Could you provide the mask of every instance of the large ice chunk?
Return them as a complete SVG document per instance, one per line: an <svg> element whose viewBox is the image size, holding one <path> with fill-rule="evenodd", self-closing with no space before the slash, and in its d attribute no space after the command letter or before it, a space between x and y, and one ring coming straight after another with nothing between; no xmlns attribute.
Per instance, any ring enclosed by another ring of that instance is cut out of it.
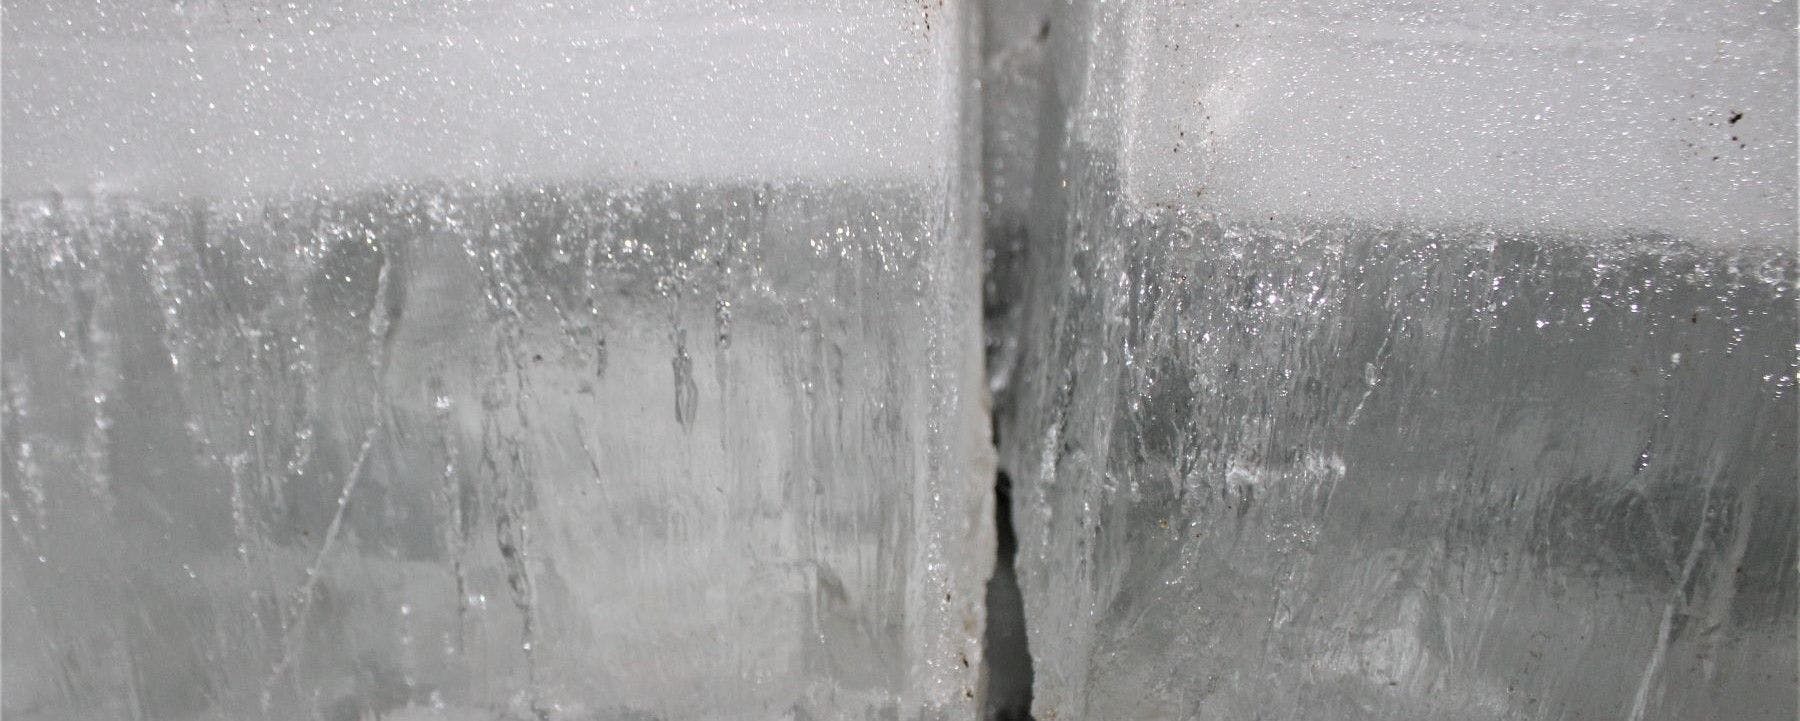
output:
<svg viewBox="0 0 1800 721"><path fill-rule="evenodd" d="M982 584L992 557L975 236L965 199L961 12L866 3L785 3L754 14L679 4L573 10L531 3L43 3L8 2L6 15L4 284L4 713L8 719L322 719L973 718Z"/></svg>
<svg viewBox="0 0 1800 721"><path fill-rule="evenodd" d="M1467 4L1436 11L1382 3L1173 3L1071 4L1053 18L1051 108L1036 187L1019 355L1000 427L1003 463L1012 474L1039 718L1238 719L1793 718L1796 676L1796 314L1793 6L1760 4L1594 3Z"/></svg>

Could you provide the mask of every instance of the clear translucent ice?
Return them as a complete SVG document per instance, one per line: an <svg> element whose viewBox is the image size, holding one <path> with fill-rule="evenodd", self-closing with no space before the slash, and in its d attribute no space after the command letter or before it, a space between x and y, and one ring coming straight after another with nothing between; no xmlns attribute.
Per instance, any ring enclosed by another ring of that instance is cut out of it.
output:
<svg viewBox="0 0 1800 721"><path fill-rule="evenodd" d="M1794 49L1792 4L1634 4L1082 3L1055 6L1046 119L1042 124L1017 351L999 425L1003 467L1011 472L1039 719L1792 719L1796 711L1796 405Z"/></svg>
<svg viewBox="0 0 1800 721"><path fill-rule="evenodd" d="M991 464L980 372L978 248L964 162L961 12L860 3L783 3L753 12L694 3L582 9L519 2L294 4L252 2L41 4L6 3L4 328L4 713L8 719L402 719L973 718L982 591L991 561Z"/></svg>
<svg viewBox="0 0 1800 721"><path fill-rule="evenodd" d="M792 1L762 4L199 0L180 3L5 1L0 143L5 201L0 383L5 388L0 713L15 719L402 719L971 718L977 710L981 584L992 558L974 202L984 201L996 299L986 313L1041 718L1331 719L1794 718L1796 711L1795 15L1792 3L1069 2L993 4L984 66L972 69L972 4ZM969 117L974 78L987 84L983 124Z"/></svg>

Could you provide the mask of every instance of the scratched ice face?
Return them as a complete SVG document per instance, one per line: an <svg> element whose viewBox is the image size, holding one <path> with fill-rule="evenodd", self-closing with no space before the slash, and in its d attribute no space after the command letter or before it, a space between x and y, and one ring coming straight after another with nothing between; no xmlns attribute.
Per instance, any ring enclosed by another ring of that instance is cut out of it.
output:
<svg viewBox="0 0 1800 721"><path fill-rule="evenodd" d="M5 0L0 96L0 511L0 714L17 719L961 719L1015 711L1030 685L1037 719L1793 719L1797 678L1795 117L1793 4L1149 2L539 2ZM1019 556L996 563L987 393L991 389ZM983 668L983 582L997 568L991 598L1023 601L988 630L1034 663Z"/></svg>
<svg viewBox="0 0 1800 721"><path fill-rule="evenodd" d="M973 717L982 583L992 560L986 419L980 399L979 253L960 172L960 13L865 3L786 3L747 13L694 5L578 9L523 3L293 5L254 2L37 4L6 3L4 290L4 712L9 719L589 719Z"/></svg>
<svg viewBox="0 0 1800 721"><path fill-rule="evenodd" d="M1170 3L1060 5L1050 21L1050 100L1024 247L1030 257L998 427L1020 541L1018 565L1036 669L1036 718L1241 719L1787 719L1795 716L1796 306L1793 7L1785 5L1566 4Z"/></svg>

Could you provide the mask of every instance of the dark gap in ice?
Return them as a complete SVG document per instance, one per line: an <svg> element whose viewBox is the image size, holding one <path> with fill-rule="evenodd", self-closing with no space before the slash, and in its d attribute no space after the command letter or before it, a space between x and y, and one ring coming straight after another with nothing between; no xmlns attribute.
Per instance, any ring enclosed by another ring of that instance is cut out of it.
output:
<svg viewBox="0 0 1800 721"><path fill-rule="evenodd" d="M1022 311L1027 299L1025 282L1033 242L1032 199L1040 164L1058 147L1062 110L1051 97L1053 85L1044 61L1050 27L1051 4L1040 0L995 0L981 4L981 109L980 132L983 268L983 320L993 442L998 448L1000 421L1011 413L1010 370L1016 365ZM1001 469L995 476L996 559L986 590L987 625L984 637L982 718L986 721L1023 721L1031 718L1034 675L1022 595L1014 567L1019 545L1013 527L1010 477Z"/></svg>
<svg viewBox="0 0 1800 721"><path fill-rule="evenodd" d="M986 587L987 623L984 640L987 688L983 717L989 721L1024 721L1031 718L1033 672L1021 595L1014 569L1018 545L1012 521L1009 478L1004 471L997 473L995 483L997 550L994 571Z"/></svg>

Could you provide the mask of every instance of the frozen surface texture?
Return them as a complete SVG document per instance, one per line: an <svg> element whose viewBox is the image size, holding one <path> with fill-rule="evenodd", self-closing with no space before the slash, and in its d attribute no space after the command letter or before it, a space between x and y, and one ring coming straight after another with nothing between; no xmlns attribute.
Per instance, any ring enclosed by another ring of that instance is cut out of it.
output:
<svg viewBox="0 0 1800 721"><path fill-rule="evenodd" d="M251 190L345 188L424 178L541 181L547 178L658 180L703 176L757 181L787 176L910 177L940 172L960 128L951 114L962 92L963 21L960 4L911 5L873 0L773 0L752 6L696 0L568 2L521 0L192 0L144 3L133 0L5 0L4 177L9 196L50 184L68 193L94 188L111 192L229 195Z"/></svg>
<svg viewBox="0 0 1800 721"><path fill-rule="evenodd" d="M1791 719L1796 715L1796 305L1793 4L1473 3L1432 10L1382 3L1168 3L1060 5L1051 22L1043 161L1036 176L1018 354L1000 424L1003 466L1011 472L1039 719Z"/></svg>
<svg viewBox="0 0 1800 721"><path fill-rule="evenodd" d="M963 11L872 3L786 3L760 14L667 4L574 11L522 3L110 3L8 3L6 7L4 275L4 717L12 719L973 719L982 585L992 560L991 465L980 368L978 255L966 158Z"/></svg>
<svg viewBox="0 0 1800 721"><path fill-rule="evenodd" d="M981 160L983 233L985 249L984 288L984 323L987 330L988 371L996 388L1005 385L1018 345L1017 335L1009 332L1023 306L1020 302L1035 176L1042 157L1038 153L1041 121L1051 115L1043 112L1045 55L1052 3L1048 0L992 0L983 4Z"/></svg>

